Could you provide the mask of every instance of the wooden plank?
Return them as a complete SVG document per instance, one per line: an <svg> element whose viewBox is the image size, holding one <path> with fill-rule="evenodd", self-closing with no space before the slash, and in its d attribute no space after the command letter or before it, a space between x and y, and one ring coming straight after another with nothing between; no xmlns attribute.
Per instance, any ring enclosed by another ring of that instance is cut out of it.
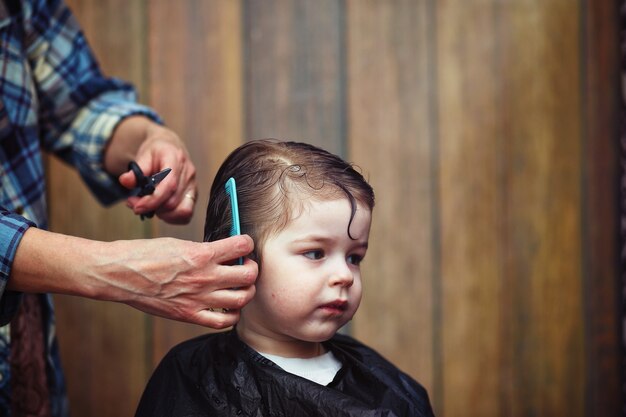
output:
<svg viewBox="0 0 626 417"><path fill-rule="evenodd" d="M355 0L347 2L346 12L347 32L347 90L349 157L361 167L375 189L377 199L367 258L363 265L364 297L353 326L355 336L376 349L424 385L431 394L431 399L436 396L434 372L437 318L433 312L436 300L433 284L437 246L436 241L436 179L432 158L435 151L435 116L433 112L432 29L427 2L404 0L388 2Z"/></svg>
<svg viewBox="0 0 626 417"><path fill-rule="evenodd" d="M437 4L437 47L439 156L435 163L439 168L440 184L441 254L440 265L442 326L441 359L437 372L441 374L441 391L438 411L450 416L498 416L500 409L499 389L501 382L498 367L501 355L502 343L499 327L502 262L502 206L500 188L502 144L500 123L498 116L499 102L495 51L497 46L494 11L491 2L470 3L453 1Z"/></svg>
<svg viewBox="0 0 626 417"><path fill-rule="evenodd" d="M334 153L345 154L344 121L344 97L342 73L344 69L342 50L342 16L341 3L335 0L324 0L312 2L304 0L275 0L262 2L246 0L244 4L245 56L247 138L273 137L314 143Z"/></svg>
<svg viewBox="0 0 626 417"><path fill-rule="evenodd" d="M57 309L57 328L62 358L66 375L70 405L74 415L105 416L131 416L148 375L149 368L145 358L147 339L144 314L124 306L59 296L55 298ZM74 0L67 2L73 9L105 72L133 82L142 89L145 65L141 35L145 24L142 3L119 0L104 2L93 0ZM145 237L148 230L123 204L109 209L102 208L88 193L75 172L71 171L58 161L49 159L50 224L53 231L101 240L125 239Z"/></svg>
<svg viewBox="0 0 626 417"><path fill-rule="evenodd" d="M580 148L578 48L578 10L565 2L519 2L514 5L449 2L438 9L440 88L440 116L442 180L442 262L444 335L444 410L448 415L581 415L583 393L582 316L581 262L576 262L581 254L580 205Z"/></svg>
<svg viewBox="0 0 626 417"><path fill-rule="evenodd" d="M581 105L580 42L580 9L567 1L535 2L501 8L500 33L502 40L500 72L504 75L502 95L506 126L505 137L509 145L506 180L507 250L504 281L507 289L504 306L513 306L511 334L505 334L513 365L511 369L514 385L508 385L511 415L559 415L578 416L584 413L583 297L581 256L583 252L581 200L581 152L582 126L579 121ZM504 101L508 96L516 99Z"/></svg>
<svg viewBox="0 0 626 417"><path fill-rule="evenodd" d="M241 6L239 1L223 0L210 2L198 0L178 1L157 0L150 2L150 31L149 35L150 55L150 91L151 103L164 118L167 124L183 138L187 145L197 169L197 179L199 187L199 197L192 222L184 227L154 223L156 236L171 236L198 241L202 241L206 206L209 189L218 166L233 149L243 141L243 101L241 57ZM154 358L155 364L173 344L208 330L204 328L154 318Z"/></svg>
<svg viewBox="0 0 626 417"><path fill-rule="evenodd" d="M585 83L583 93L585 97L582 113L586 122L582 164L585 174L583 202L586 248L583 252L584 258L585 330L586 370L585 386L586 392L586 416L606 416L617 415L624 405L621 387L624 380L622 354L621 297L622 291L618 268L619 252L617 244L619 193L618 179L620 147L618 127L623 125L620 121L620 93L619 18L620 14L617 2L601 2L585 1L585 6L584 59Z"/></svg>
<svg viewBox="0 0 626 417"><path fill-rule="evenodd" d="M502 415L583 415L582 273L579 258L582 251L580 197L581 127L579 121L580 83L578 64L579 9L566 1L536 2L484 2L477 4L450 2L438 4L438 67L440 71L440 98L442 239L444 408L447 415L497 416Z"/></svg>

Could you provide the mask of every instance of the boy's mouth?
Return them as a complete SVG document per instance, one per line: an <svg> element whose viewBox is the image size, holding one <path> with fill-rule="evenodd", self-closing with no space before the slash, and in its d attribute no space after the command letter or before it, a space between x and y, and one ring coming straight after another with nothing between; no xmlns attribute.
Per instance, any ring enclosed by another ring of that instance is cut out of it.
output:
<svg viewBox="0 0 626 417"><path fill-rule="evenodd" d="M338 312L342 312L347 310L348 306L348 304L347 300L337 300L330 303L325 304L321 306L322 309L327 310Z"/></svg>

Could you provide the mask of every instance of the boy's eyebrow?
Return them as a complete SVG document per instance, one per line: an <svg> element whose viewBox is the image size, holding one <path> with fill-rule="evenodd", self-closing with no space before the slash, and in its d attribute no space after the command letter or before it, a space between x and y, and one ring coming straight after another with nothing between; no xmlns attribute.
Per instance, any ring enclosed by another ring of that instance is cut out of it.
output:
<svg viewBox="0 0 626 417"><path fill-rule="evenodd" d="M295 240L292 242L296 244L299 243L307 243L314 242L325 243L329 243L335 241L336 239L319 235L308 235L304 237ZM359 247L366 249L368 248L368 241L361 241L358 239L353 240L357 245Z"/></svg>
<svg viewBox="0 0 626 417"><path fill-rule="evenodd" d="M335 239L319 235L306 235L306 236L299 238L293 240L293 243L302 243L319 242L323 243L330 242L334 241Z"/></svg>

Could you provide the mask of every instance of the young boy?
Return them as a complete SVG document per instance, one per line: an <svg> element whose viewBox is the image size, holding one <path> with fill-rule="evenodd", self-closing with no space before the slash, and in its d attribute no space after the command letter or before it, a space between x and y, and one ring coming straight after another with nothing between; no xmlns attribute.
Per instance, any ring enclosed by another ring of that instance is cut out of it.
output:
<svg viewBox="0 0 626 417"><path fill-rule="evenodd" d="M255 296L240 313L240 322L229 332L209 334L183 343L172 349L161 362L149 382L139 405L137 416L433 416L427 393L422 386L371 349L350 337L335 333L356 314L362 291L360 264L366 254L374 200L373 190L360 173L340 158L314 146L302 143L261 140L246 143L234 151L219 169L211 189L205 227L205 242L228 237L231 225L229 199L224 190L225 183L232 176L236 181L242 233L250 235L256 244L251 256L259 265ZM211 306L215 314L234 314L217 306Z"/></svg>

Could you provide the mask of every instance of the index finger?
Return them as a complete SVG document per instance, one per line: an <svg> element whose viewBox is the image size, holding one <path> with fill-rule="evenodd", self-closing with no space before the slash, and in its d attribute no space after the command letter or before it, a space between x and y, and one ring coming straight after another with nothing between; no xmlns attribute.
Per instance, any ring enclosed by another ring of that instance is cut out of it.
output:
<svg viewBox="0 0 626 417"><path fill-rule="evenodd" d="M203 244L211 246L215 254L215 261L219 263L223 263L234 260L240 257L244 257L251 253L254 248L253 240L247 235L238 235L220 240L209 242L204 242Z"/></svg>

